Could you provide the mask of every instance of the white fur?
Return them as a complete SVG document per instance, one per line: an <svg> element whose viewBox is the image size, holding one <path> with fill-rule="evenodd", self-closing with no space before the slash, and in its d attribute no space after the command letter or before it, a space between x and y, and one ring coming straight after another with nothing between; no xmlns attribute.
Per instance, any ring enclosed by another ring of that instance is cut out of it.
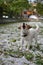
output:
<svg viewBox="0 0 43 65"><path fill-rule="evenodd" d="M21 28L21 37L22 49L24 46L26 40L26 43L29 49L29 47L32 43L34 37L35 41L36 44L37 42L37 38L39 31L39 27L36 23L36 28L34 29L35 28L30 28L29 30ZM28 34L26 37L22 37L23 33L24 32Z"/></svg>

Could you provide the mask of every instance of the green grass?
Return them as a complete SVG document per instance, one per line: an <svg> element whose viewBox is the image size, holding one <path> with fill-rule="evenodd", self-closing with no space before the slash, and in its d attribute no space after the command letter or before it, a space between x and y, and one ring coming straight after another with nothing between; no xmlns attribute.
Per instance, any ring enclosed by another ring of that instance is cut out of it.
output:
<svg viewBox="0 0 43 65"><path fill-rule="evenodd" d="M23 56L24 54L18 50L18 51L9 50L5 50L4 53L5 56L10 55L8 56L17 57L18 58Z"/></svg>
<svg viewBox="0 0 43 65"><path fill-rule="evenodd" d="M16 39L11 39L10 42L16 42Z"/></svg>
<svg viewBox="0 0 43 65"><path fill-rule="evenodd" d="M34 56L33 53L27 52L29 53L25 53L25 56L27 60L32 60Z"/></svg>
<svg viewBox="0 0 43 65"><path fill-rule="evenodd" d="M37 59L36 62L37 65L43 65L43 59Z"/></svg>
<svg viewBox="0 0 43 65"><path fill-rule="evenodd" d="M43 57L39 54L37 55L36 56L36 60L35 61L36 65L43 65Z"/></svg>

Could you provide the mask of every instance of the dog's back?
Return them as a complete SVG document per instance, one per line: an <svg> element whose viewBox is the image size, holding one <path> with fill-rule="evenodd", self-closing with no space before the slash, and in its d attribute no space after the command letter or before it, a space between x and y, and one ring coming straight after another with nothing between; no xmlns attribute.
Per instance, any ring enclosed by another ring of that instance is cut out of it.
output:
<svg viewBox="0 0 43 65"><path fill-rule="evenodd" d="M35 32L39 32L39 27L36 23L36 28L30 28L29 31L33 33Z"/></svg>
<svg viewBox="0 0 43 65"><path fill-rule="evenodd" d="M35 29L33 28L29 29L29 34L30 40L34 38L37 40L37 38L39 31L39 26L37 24Z"/></svg>

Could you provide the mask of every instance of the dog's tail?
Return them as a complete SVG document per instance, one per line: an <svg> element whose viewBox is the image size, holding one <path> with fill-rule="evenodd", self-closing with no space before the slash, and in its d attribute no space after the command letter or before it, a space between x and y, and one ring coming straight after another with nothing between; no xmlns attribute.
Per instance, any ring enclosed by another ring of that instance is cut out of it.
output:
<svg viewBox="0 0 43 65"><path fill-rule="evenodd" d="M36 31L40 32L39 31L39 25L36 24Z"/></svg>

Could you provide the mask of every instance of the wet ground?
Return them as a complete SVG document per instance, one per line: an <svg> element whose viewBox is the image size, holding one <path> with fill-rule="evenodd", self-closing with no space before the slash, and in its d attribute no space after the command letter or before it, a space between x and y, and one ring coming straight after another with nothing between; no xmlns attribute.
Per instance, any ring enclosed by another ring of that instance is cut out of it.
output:
<svg viewBox="0 0 43 65"><path fill-rule="evenodd" d="M21 43L20 43L21 36L20 36L20 30L18 28L19 25L21 25L22 23L13 23L13 24L0 25L0 65L37 65L37 63L34 62L36 61L36 55L40 55L41 58L42 60L41 62L40 61L38 63L40 62L41 64L40 65L43 65L43 22L37 22L38 25L39 25L40 28L40 31L38 35L38 41L37 41L37 46L34 46L34 48L31 48L29 51L25 51L25 52L20 51L20 48L21 48ZM24 22L31 25L34 27L36 23L36 22ZM29 53L31 53L31 55L32 56L30 60L30 56L29 57L27 55L29 55ZM34 45L34 42L33 42ZM34 54L32 55L32 54ZM32 58L34 58L32 59ZM34 56L34 57L33 57Z"/></svg>

